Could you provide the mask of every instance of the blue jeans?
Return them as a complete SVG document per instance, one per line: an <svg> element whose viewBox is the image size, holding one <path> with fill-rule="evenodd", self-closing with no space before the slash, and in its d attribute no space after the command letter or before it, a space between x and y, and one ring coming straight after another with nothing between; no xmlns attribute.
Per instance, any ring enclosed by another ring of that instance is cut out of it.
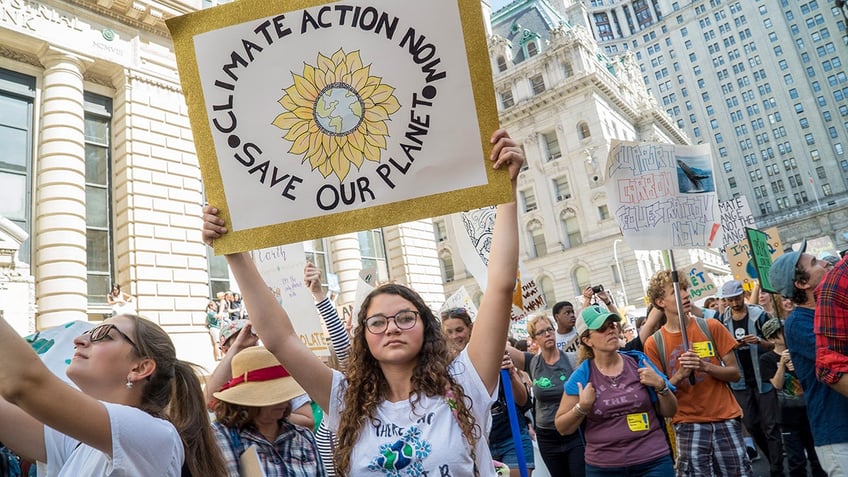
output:
<svg viewBox="0 0 848 477"><path fill-rule="evenodd" d="M489 446L493 459L503 463L510 467L510 469L519 469L518 458L512 436L507 439L496 442L489 442ZM534 452L532 442L527 428L525 424L520 432L523 452L528 469L534 469Z"/></svg>
<svg viewBox="0 0 848 477"><path fill-rule="evenodd" d="M599 467L586 463L586 477L670 477L674 476L674 469L670 454L642 464L620 467Z"/></svg>

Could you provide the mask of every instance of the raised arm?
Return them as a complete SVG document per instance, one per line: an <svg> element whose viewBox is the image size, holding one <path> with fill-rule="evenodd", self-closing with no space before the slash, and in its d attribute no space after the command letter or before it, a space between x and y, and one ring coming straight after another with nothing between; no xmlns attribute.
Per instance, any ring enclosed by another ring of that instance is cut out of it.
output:
<svg viewBox="0 0 848 477"><path fill-rule="evenodd" d="M497 208L492 244L489 257L487 288L482 299L467 350L472 363L490 393L494 391L497 386L501 360L507 335L510 318L513 292L515 288L518 263L518 235L516 202L501 204ZM491 158L494 162L494 168L508 168L514 194L518 174L524 162L524 157L520 147L508 135L504 130L497 130L492 137L493 147Z"/></svg>
<svg viewBox="0 0 848 477"><path fill-rule="evenodd" d="M26 457L46 461L44 437L44 424L101 451L112 456L111 424L106 409L99 401L71 387L48 370L27 342L21 338L5 320L0 319L0 361L4 362L0 369L0 394L5 401L0 404L0 438L4 444Z"/></svg>
<svg viewBox="0 0 848 477"><path fill-rule="evenodd" d="M321 272L313 263L307 262L304 272L305 285L309 288L321 317L328 331L333 350L341 370L345 370L351 347L350 338L343 325L336 309L330 301L321 284Z"/></svg>
<svg viewBox="0 0 848 477"><path fill-rule="evenodd" d="M252 325L249 323L245 323L244 327L240 330L227 352L207 379L204 394L205 401L210 409L214 399L213 393L217 391L232 378L232 372L231 365L233 357L239 352L249 347L257 345L259 337L252 332Z"/></svg>
<svg viewBox="0 0 848 477"><path fill-rule="evenodd" d="M299 338L286 311L282 308L264 281L247 253L226 255L226 259L243 293L243 298L246 303L249 317L257 332L262 338L262 342L322 409L329 409L329 399L332 382L332 372ZM214 240L226 233L223 220L217 216L218 211L214 207L206 206L204 212L203 239L210 246Z"/></svg>

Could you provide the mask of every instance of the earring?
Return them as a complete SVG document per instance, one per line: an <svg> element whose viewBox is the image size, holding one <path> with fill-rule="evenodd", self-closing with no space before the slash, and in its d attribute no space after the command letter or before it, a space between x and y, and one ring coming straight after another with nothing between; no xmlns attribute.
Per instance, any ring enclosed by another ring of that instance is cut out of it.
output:
<svg viewBox="0 0 848 477"><path fill-rule="evenodd" d="M127 381L125 385L128 390L133 388L133 383L128 375L127 380Z"/></svg>

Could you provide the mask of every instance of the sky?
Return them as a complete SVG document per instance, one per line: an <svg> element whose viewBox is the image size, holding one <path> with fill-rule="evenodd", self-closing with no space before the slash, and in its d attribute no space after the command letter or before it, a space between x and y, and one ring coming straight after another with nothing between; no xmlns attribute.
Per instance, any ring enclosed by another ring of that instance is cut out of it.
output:
<svg viewBox="0 0 848 477"><path fill-rule="evenodd" d="M509 3L513 0L491 0L491 3L492 11L496 11Z"/></svg>

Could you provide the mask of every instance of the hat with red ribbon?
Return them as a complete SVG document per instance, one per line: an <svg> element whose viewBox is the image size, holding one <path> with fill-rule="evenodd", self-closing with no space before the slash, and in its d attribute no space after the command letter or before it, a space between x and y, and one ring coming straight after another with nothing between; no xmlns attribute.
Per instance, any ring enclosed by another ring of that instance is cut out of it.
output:
<svg viewBox="0 0 848 477"><path fill-rule="evenodd" d="M243 406L262 407L281 403L305 393L303 389L278 361L273 354L263 347L253 346L238 353L233 357L231 365L233 378L214 393L214 397L222 401Z"/></svg>

